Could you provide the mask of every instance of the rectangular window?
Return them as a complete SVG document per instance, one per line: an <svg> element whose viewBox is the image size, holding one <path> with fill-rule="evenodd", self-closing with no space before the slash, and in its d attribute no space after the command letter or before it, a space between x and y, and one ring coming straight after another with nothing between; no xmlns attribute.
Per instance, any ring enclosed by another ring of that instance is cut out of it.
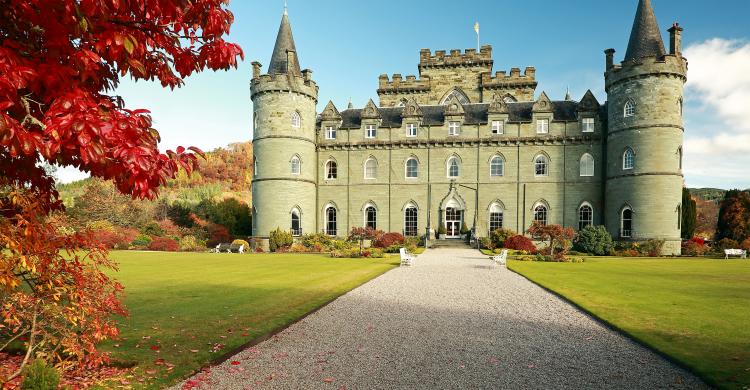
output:
<svg viewBox="0 0 750 390"><path fill-rule="evenodd" d="M591 133L595 131L595 123L594 118L583 118L582 121L582 132L587 133Z"/></svg>
<svg viewBox="0 0 750 390"><path fill-rule="evenodd" d="M492 121L491 130L492 134L498 135L504 133L504 122L502 121Z"/></svg>
<svg viewBox="0 0 750 390"><path fill-rule="evenodd" d="M418 218L417 209L413 207L408 207L405 212L405 225L404 234L405 236L414 237L418 235Z"/></svg>
<svg viewBox="0 0 750 390"><path fill-rule="evenodd" d="M460 131L460 123L458 122L450 122L449 125L449 130L448 135L451 136L458 136Z"/></svg>
<svg viewBox="0 0 750 390"><path fill-rule="evenodd" d="M409 137L416 137L417 135L418 128L417 124L411 123L407 125L407 132L406 136Z"/></svg>
<svg viewBox="0 0 750 390"><path fill-rule="evenodd" d="M538 120L537 121L537 134L548 134L549 132L549 120L547 119L540 119Z"/></svg>
<svg viewBox="0 0 750 390"><path fill-rule="evenodd" d="M333 127L326 127L326 139L331 140L335 139L337 138L336 129Z"/></svg>
<svg viewBox="0 0 750 390"><path fill-rule="evenodd" d="M501 212L491 212L490 215L489 225L490 229L490 233L496 230L503 228L503 213Z"/></svg>
<svg viewBox="0 0 750 390"><path fill-rule="evenodd" d="M366 125L366 131L365 138L372 139L376 138L377 133L376 126L374 125Z"/></svg>

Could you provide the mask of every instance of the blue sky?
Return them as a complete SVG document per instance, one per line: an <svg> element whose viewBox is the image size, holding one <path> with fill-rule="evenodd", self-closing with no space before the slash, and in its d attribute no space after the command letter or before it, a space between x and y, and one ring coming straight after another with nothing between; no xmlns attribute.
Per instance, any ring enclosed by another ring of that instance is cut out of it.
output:
<svg viewBox="0 0 750 390"><path fill-rule="evenodd" d="M320 89L319 111L331 99L341 110L351 98L355 106L363 106L371 97L376 101L378 76L383 73L416 74L420 48L440 49L471 48L477 46L472 24L478 21L481 27L481 44L492 44L496 70L508 70L512 67L536 66L539 84L537 94L544 90L553 99L562 99L568 85L575 100L591 89L603 103L606 99L603 89L604 48L614 47L619 61L624 54L638 0L563 0L530 2L508 1L396 1L386 0L363 2L337 0L315 1L289 0L289 13L302 67L311 69ZM750 67L750 28L745 20L750 11L750 0L718 0L710 3L693 0L652 0L658 20L664 31L676 20L683 26L686 56L694 53L700 58L691 58L685 110L686 127L685 168L687 185L750 188L750 178L745 169L750 161L750 127L739 118L746 111L750 112L750 76L744 75ZM233 0L229 6L236 18L229 39L240 44L245 52L245 60L238 69L227 72L208 72L188 78L186 87L175 91L165 90L153 83L124 80L117 92L122 95L130 108L149 108L152 112L156 128L161 132L164 148L193 145L208 150L233 142L251 139L250 62L256 60L268 66L283 7L283 1ZM77 176L63 170L60 175L64 181Z"/></svg>

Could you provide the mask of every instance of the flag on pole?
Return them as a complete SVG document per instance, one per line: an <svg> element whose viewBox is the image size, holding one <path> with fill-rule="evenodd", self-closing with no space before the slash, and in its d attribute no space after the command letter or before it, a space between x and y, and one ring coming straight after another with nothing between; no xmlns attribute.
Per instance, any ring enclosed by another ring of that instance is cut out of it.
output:
<svg viewBox="0 0 750 390"><path fill-rule="evenodd" d="M479 34L480 28L479 24L477 21L474 26L474 31L475 29L476 34Z"/></svg>

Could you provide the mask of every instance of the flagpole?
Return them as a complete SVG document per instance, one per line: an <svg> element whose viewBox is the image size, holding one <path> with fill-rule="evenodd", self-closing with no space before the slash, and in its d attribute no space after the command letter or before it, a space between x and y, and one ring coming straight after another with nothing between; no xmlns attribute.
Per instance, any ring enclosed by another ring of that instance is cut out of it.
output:
<svg viewBox="0 0 750 390"><path fill-rule="evenodd" d="M476 22L474 26L474 29L476 33L477 37L477 52L481 51L480 50L480 27L478 22Z"/></svg>

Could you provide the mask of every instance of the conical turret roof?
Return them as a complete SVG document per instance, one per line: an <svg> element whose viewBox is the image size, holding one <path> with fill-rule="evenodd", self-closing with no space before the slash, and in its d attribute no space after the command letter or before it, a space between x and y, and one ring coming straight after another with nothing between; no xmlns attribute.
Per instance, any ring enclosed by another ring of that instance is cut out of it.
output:
<svg viewBox="0 0 750 390"><path fill-rule="evenodd" d="M269 68L268 74L286 74L301 75L301 70L298 59L292 31L287 12L285 11L282 18ZM292 62L288 65L288 54L289 50L295 53L292 57Z"/></svg>
<svg viewBox="0 0 750 390"><path fill-rule="evenodd" d="M626 61L649 57L660 57L666 54L663 41L653 9L650 0L640 0L634 22L625 58Z"/></svg>

